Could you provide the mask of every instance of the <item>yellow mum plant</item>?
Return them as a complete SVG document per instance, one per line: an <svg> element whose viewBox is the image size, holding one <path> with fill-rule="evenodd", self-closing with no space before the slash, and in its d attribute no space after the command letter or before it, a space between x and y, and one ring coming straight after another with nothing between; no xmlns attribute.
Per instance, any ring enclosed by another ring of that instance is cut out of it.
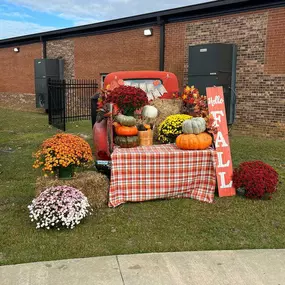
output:
<svg viewBox="0 0 285 285"><path fill-rule="evenodd" d="M78 136L70 134L63 133L59 133L50 138L45 140L40 147L40 149L33 155L36 159L33 165L34 168L38 168L42 167L42 170L46 173L53 173L57 170L62 167L75 166L83 166L88 163L93 161L92 152L89 144L85 140Z"/></svg>
<svg viewBox="0 0 285 285"><path fill-rule="evenodd" d="M193 118L192 117L192 116L184 114L174 114L176 115L171 115L169 116L159 125L158 130L159 135L158 136L158 140L163 143L174 143L177 136L181 134L182 132L182 124L185 120Z"/></svg>

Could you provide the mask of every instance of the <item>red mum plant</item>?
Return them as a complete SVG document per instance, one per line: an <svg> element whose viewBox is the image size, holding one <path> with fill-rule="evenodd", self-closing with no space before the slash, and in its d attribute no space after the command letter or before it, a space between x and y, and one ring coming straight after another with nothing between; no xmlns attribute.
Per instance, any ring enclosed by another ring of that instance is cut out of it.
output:
<svg viewBox="0 0 285 285"><path fill-rule="evenodd" d="M269 165L261 161L251 161L249 162L244 162L240 164L238 168L234 169L233 176L233 184L236 189L244 189L246 198L255 199L260 199L266 196L271 200L272 193L276 192L277 188L278 180L278 173Z"/></svg>
<svg viewBox="0 0 285 285"><path fill-rule="evenodd" d="M148 104L148 100L147 95L142 89L131 86L120 86L108 92L107 93L105 103L116 103L122 113L126 114L133 113L134 111L139 109Z"/></svg>

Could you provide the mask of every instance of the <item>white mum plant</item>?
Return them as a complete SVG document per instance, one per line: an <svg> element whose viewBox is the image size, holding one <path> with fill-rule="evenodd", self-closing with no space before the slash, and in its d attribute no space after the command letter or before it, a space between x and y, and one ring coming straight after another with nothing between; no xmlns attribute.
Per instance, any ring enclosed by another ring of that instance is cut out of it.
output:
<svg viewBox="0 0 285 285"><path fill-rule="evenodd" d="M48 229L53 228L57 228L59 231L61 227L73 229L82 219L88 215L91 215L92 209L88 202L87 198L82 192L75 188L68 186L57 186L48 188L44 191L36 198L32 202L32 204L28 206L30 213L30 217L32 222L36 222L36 228L44 228Z"/></svg>

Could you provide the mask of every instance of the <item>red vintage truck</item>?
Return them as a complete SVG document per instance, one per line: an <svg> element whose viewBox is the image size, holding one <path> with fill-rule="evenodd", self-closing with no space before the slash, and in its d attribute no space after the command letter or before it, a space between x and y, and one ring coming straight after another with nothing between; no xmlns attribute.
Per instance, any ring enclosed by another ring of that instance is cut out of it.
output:
<svg viewBox="0 0 285 285"><path fill-rule="evenodd" d="M104 88L110 87L114 88L120 85L126 85L140 88L146 92L148 97L149 101L153 100L157 98L164 99L171 99L173 93L178 91L178 81L176 75L170 72L162 71L121 71L119 72L114 72L107 75L104 81ZM105 119L100 122L96 122L98 97L92 97L92 112L93 142L94 142L96 162L96 166L99 171L109 172L111 167L111 158L110 158L112 147L108 141L108 135L110 138L110 134L112 126L108 124L108 119Z"/></svg>

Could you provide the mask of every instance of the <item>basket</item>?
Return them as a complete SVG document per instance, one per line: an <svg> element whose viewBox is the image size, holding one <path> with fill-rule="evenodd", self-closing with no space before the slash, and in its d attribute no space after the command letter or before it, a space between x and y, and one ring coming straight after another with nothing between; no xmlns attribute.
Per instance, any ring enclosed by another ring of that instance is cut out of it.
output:
<svg viewBox="0 0 285 285"><path fill-rule="evenodd" d="M153 145L153 132L150 128L149 130L143 131L139 131L138 135L139 137L140 146L148 146Z"/></svg>

